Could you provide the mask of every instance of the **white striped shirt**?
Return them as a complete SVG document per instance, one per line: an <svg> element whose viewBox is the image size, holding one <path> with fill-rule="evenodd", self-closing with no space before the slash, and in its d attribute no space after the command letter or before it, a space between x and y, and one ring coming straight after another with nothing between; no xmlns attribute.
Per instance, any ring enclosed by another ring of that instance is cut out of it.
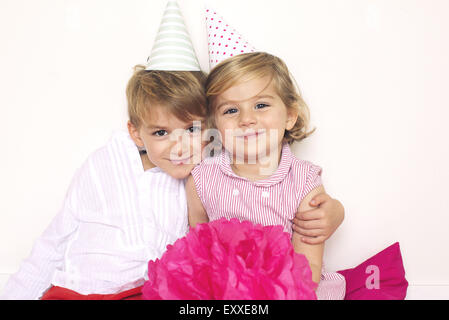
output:
<svg viewBox="0 0 449 320"><path fill-rule="evenodd" d="M230 164L230 156L228 152L224 151L217 156L206 159L192 171L197 193L211 221L223 218L231 219L248 220L258 224L267 225L280 225L284 227L284 231L292 235L292 220L295 216L301 202L308 193L322 184L321 177L322 168L310 162L298 159L292 153L288 144L284 144L279 165L274 174L265 180L257 181L252 181L234 174ZM324 272L324 262L321 277L316 293L319 300L342 300L345 295L345 280L342 275L332 272Z"/></svg>
<svg viewBox="0 0 449 320"><path fill-rule="evenodd" d="M158 168L144 171L137 147L126 132L115 133L106 145L92 154L74 176L61 210L35 244L30 255L22 264L18 272L11 276L3 290L2 299L38 299L50 285L65 287L81 294L111 294L130 289L141 285L146 277L148 261L161 257L167 246L186 234L188 230L188 223L185 190L185 180L176 180Z"/></svg>

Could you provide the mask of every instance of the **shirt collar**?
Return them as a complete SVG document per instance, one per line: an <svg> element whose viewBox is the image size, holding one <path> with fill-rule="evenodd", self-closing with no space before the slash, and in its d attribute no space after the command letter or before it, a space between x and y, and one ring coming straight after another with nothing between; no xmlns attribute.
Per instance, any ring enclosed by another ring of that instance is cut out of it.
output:
<svg viewBox="0 0 449 320"><path fill-rule="evenodd" d="M255 181L251 181L246 178L236 175L233 171L231 167L231 158L229 153L225 150L222 151L219 166L222 172L227 175L241 180L247 181L255 185L255 186L268 187L272 186L284 180L290 169L292 163L293 157L290 147L286 142L282 148L281 153L281 157L280 162L276 171L268 178L263 180Z"/></svg>

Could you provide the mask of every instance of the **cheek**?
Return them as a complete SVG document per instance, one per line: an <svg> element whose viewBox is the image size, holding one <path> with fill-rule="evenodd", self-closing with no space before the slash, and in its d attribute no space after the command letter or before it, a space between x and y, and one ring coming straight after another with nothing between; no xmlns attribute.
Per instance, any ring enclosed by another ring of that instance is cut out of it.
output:
<svg viewBox="0 0 449 320"><path fill-rule="evenodd" d="M166 153L166 149L167 147L165 143L161 142L151 142L147 144L146 143L147 154L150 160L154 163L159 161L163 158Z"/></svg>
<svg viewBox="0 0 449 320"><path fill-rule="evenodd" d="M151 163L152 163L157 166L159 166L160 160L161 158L159 154L154 152L148 152L148 149L147 151L147 156Z"/></svg>
<svg viewBox="0 0 449 320"><path fill-rule="evenodd" d="M206 146L207 142L203 140L203 136L204 135L200 134L199 135L192 137L192 142L191 140L190 148L193 154L195 155L201 153L204 147Z"/></svg>
<svg viewBox="0 0 449 320"><path fill-rule="evenodd" d="M216 121L216 128L220 134L223 141L225 139L226 133L226 132L230 133L235 128L234 123L235 122L231 119L227 119L221 118L217 120Z"/></svg>

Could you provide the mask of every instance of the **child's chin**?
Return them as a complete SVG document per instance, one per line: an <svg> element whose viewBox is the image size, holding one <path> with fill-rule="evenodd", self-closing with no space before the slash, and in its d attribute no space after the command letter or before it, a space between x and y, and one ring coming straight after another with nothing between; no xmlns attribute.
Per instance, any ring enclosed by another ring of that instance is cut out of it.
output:
<svg viewBox="0 0 449 320"><path fill-rule="evenodd" d="M176 179L185 179L189 176L191 172L194 167L194 165L181 165L183 166L178 166L172 169L167 172L170 176Z"/></svg>

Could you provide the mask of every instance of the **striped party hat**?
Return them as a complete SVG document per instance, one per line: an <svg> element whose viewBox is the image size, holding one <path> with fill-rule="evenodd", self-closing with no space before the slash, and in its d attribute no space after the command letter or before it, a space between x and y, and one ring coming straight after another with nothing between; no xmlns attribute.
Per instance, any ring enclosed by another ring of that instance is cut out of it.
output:
<svg viewBox="0 0 449 320"><path fill-rule="evenodd" d="M151 54L148 59L146 70L177 71L200 71L201 69L197 58L181 12L176 0L170 0L167 5L160 26Z"/></svg>
<svg viewBox="0 0 449 320"><path fill-rule="evenodd" d="M233 56L244 53L248 53L257 51L254 46L253 46L246 41L240 33L239 33L227 23L224 20L216 11L206 8L206 21L208 37L209 55L209 60L210 68L212 69L222 61Z"/></svg>

